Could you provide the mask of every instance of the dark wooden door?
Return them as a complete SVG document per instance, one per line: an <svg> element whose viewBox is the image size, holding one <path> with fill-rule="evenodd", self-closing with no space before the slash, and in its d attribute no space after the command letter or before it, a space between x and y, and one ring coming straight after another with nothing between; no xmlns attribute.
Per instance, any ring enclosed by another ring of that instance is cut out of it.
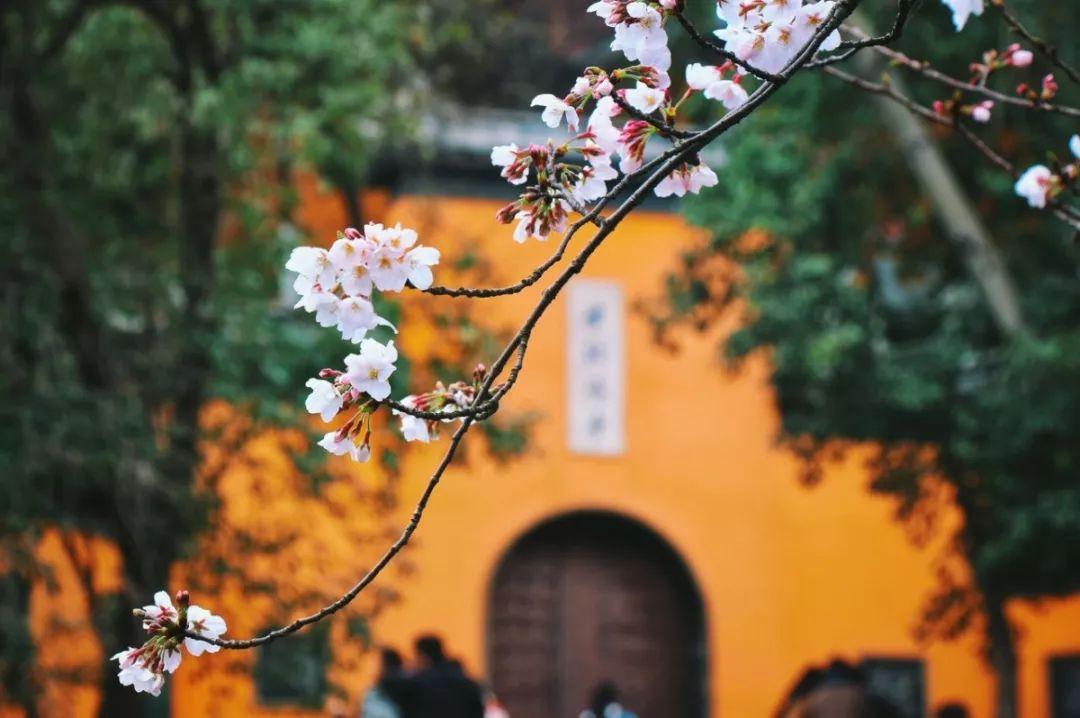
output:
<svg viewBox="0 0 1080 718"><path fill-rule="evenodd" d="M702 668L700 603L679 559L658 538L635 524L606 514L585 514L557 520L530 533L509 551L494 580L490 621L490 671L493 687L514 718L575 718L588 704L593 689L603 681L615 683L625 706L643 718L700 718Z"/></svg>

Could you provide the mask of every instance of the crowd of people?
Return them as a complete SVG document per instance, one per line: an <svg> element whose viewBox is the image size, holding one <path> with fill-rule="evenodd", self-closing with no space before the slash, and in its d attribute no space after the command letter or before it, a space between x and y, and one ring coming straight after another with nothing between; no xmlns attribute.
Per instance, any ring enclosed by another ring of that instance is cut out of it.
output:
<svg viewBox="0 0 1080 718"><path fill-rule="evenodd" d="M414 643L414 658L411 666L407 667L401 655L391 647L382 649L380 674L375 684L364 696L360 712L361 718L500 718L487 711L482 690L479 685L467 675L460 663L446 655L441 641L436 635L419 636Z"/></svg>
<svg viewBox="0 0 1080 718"><path fill-rule="evenodd" d="M364 695L360 710L360 718L511 718L492 692L483 690L477 682L468 676L460 662L447 656L440 638L433 635L422 635L415 640L413 661L407 666L400 653L392 648L382 648L380 671L375 683ZM615 685L606 681L596 687L588 708L581 712L580 718L637 718L634 714L621 706Z"/></svg>
<svg viewBox="0 0 1080 718"><path fill-rule="evenodd" d="M415 639L413 661L407 666L400 653L389 647L381 651L381 668L375 684L364 694L359 718L511 718L491 691L486 691L467 674L460 662L447 656L440 639L432 634ZM777 718L903 718L904 713L890 702L870 689L865 676L860 669L841 660L834 660L825 667L809 667L796 682L777 712ZM613 683L605 682L595 687L588 707L579 713L579 718L638 718L621 705L617 688ZM958 703L939 706L934 715L938 718L967 718L967 709Z"/></svg>

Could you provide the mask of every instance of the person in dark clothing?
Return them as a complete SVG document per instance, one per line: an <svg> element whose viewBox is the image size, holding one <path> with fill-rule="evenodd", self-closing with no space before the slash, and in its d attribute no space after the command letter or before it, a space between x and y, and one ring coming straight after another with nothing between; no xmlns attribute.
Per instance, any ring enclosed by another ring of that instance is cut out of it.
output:
<svg viewBox="0 0 1080 718"><path fill-rule="evenodd" d="M468 677L459 662L448 659L444 652L441 640L432 634L418 637L414 644L418 669L403 680L395 681L392 690L402 709L402 718L483 718L484 711L482 693L479 685Z"/></svg>
<svg viewBox="0 0 1080 718"><path fill-rule="evenodd" d="M591 701L591 707L580 714L579 718L636 718L636 715L626 710L619 702L618 690L612 682L603 682L594 688Z"/></svg>
<svg viewBox="0 0 1080 718"><path fill-rule="evenodd" d="M866 679L861 670L841 660L834 660L826 668L809 668L792 689L777 714L779 718L902 718L902 714L890 701L868 689Z"/></svg>
<svg viewBox="0 0 1080 718"><path fill-rule="evenodd" d="M935 713L936 718L969 718L970 715L968 709L963 704L952 702L940 706Z"/></svg>
<svg viewBox="0 0 1080 718"><path fill-rule="evenodd" d="M401 718L401 711L399 703L399 696L395 694L400 688L404 674L404 666L400 654L392 648L382 648L380 655L380 672L375 684L365 695L361 707L360 718Z"/></svg>

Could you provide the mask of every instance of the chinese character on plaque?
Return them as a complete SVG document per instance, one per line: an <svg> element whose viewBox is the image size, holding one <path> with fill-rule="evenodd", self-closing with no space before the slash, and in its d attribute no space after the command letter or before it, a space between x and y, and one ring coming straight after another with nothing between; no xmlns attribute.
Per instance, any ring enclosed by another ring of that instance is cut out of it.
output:
<svg viewBox="0 0 1080 718"><path fill-rule="evenodd" d="M578 453L598 455L618 455L625 451L625 362L623 297L621 288L614 282L589 279L577 279L567 289L568 341L567 346L568 408L568 445L571 450Z"/></svg>

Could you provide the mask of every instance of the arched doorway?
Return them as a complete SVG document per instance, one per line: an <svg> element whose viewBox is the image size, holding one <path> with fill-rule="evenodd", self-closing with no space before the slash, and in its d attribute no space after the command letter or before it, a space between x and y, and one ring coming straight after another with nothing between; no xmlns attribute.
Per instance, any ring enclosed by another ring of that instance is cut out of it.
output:
<svg viewBox="0 0 1080 718"><path fill-rule="evenodd" d="M702 718L704 714L704 620L701 599L683 561L662 538L636 521L611 513L589 511L561 516L543 523L517 540L504 556L494 576L489 605L489 671L494 689L514 718L577 718L598 682L615 682L626 706L643 718Z"/></svg>

